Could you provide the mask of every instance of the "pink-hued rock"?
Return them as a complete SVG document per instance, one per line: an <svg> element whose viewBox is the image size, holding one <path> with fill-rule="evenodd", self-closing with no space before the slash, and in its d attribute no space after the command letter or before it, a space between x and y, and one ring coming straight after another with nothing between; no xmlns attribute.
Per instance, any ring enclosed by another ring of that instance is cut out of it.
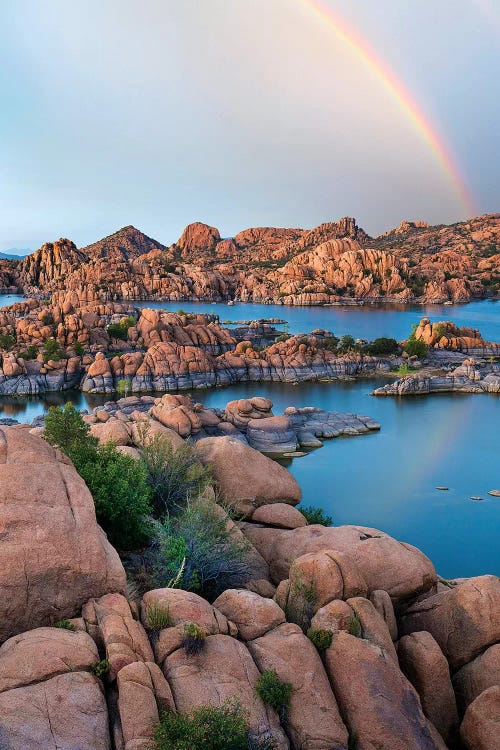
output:
<svg viewBox="0 0 500 750"><path fill-rule="evenodd" d="M89 598L125 588L125 573L117 553L109 543L96 521L94 505L90 492L68 459L23 427L0 428L0 611L0 642L14 634L79 614L81 607Z"/></svg>
<svg viewBox="0 0 500 750"><path fill-rule="evenodd" d="M290 565L294 559L305 554L326 550L342 552L349 556L356 565L366 582L369 592L381 589L387 591L394 602L400 602L417 596L422 593L431 589L437 582L437 576L433 564L422 552L411 545L399 542L380 530L357 526L326 527L319 525L310 525L292 530L271 529L248 523L242 526L244 533L269 564L272 581L276 583L289 576Z"/></svg>
<svg viewBox="0 0 500 750"><path fill-rule="evenodd" d="M211 465L215 481L221 494L227 503L240 513L250 516L257 507L272 503L287 503L295 506L301 499L301 491L296 481L284 467L237 439L229 437L212 437L203 439L197 442L195 448L203 463Z"/></svg>
<svg viewBox="0 0 500 750"><path fill-rule="evenodd" d="M124 667L119 671L117 679L118 689L118 706L125 750L148 750L151 746L151 737L154 726L158 723L160 712L164 710L175 710L174 700L169 686L158 665L151 662L135 662Z"/></svg>
<svg viewBox="0 0 500 750"><path fill-rule="evenodd" d="M360 638L341 631L334 635L331 647L326 650L324 657L325 666L342 715L359 750L373 750L377 748L384 750L445 750L445 745L433 732L422 711L417 693L400 671L398 666L386 651Z"/></svg>
<svg viewBox="0 0 500 750"><path fill-rule="evenodd" d="M0 736L3 748L10 750L93 750L111 750L108 722L108 712L102 686L99 680L88 672L71 672L55 676L45 681L0 693Z"/></svg>
<svg viewBox="0 0 500 750"><path fill-rule="evenodd" d="M409 607L400 621L400 635L409 634L415 631L425 630L431 633L447 658L452 669L457 669L470 661L487 647L500 640L500 578L490 575L486 575L468 579L458 586L430 597Z"/></svg>
<svg viewBox="0 0 500 750"><path fill-rule="evenodd" d="M455 696L451 682L448 664L439 646L430 633L423 631L402 637L398 644L398 654L400 666L403 672L413 685L419 694L424 713L433 724L447 743L453 743L458 727L458 717Z"/></svg>
<svg viewBox="0 0 500 750"><path fill-rule="evenodd" d="M376 590L371 592L370 599L375 608L384 619L391 635L392 640L395 641L398 639L398 632L397 623L391 598L387 592L383 590Z"/></svg>
<svg viewBox="0 0 500 750"><path fill-rule="evenodd" d="M327 630L334 632L341 630L348 631L350 621L354 613L352 607L345 601L338 599L328 603L317 611L312 618L311 623L311 628Z"/></svg>
<svg viewBox="0 0 500 750"><path fill-rule="evenodd" d="M468 707L461 725L460 734L466 750L498 750L500 734L500 686L496 685L482 692Z"/></svg>
<svg viewBox="0 0 500 750"><path fill-rule="evenodd" d="M457 671L453 676L453 683L458 705L463 713L468 705L485 690L496 685L500 685L500 643L491 646L470 662Z"/></svg>
<svg viewBox="0 0 500 750"><path fill-rule="evenodd" d="M275 504L262 505L254 511L251 518L252 522L280 528L292 529L308 525L307 521L300 511L290 505L283 503L273 503Z"/></svg>
<svg viewBox="0 0 500 750"><path fill-rule="evenodd" d="M294 749L301 750L339 750L347 748L348 734L342 719L319 655L310 640L306 637L298 626L291 623L285 623L247 644L250 652L260 671L274 670L282 681L292 684L291 702L286 715L286 729Z"/></svg>
<svg viewBox="0 0 500 750"><path fill-rule="evenodd" d="M111 442L118 446L127 446L130 442L130 432L127 424L121 420L113 417L104 422L99 422L90 426L90 434L98 439L101 445Z"/></svg>
<svg viewBox="0 0 500 750"><path fill-rule="evenodd" d="M359 620L361 628L360 636L365 639L385 650L397 664L398 658L390 633L384 620L369 600L360 596L349 598L347 602Z"/></svg>
<svg viewBox="0 0 500 750"><path fill-rule="evenodd" d="M260 637L270 630L285 622L285 614L273 599L265 598L249 590L239 589L227 589L214 602L214 607L216 608L238 627L238 632L243 640L248 641Z"/></svg>
<svg viewBox="0 0 500 750"><path fill-rule="evenodd" d="M154 661L152 649L144 629L140 622L133 619L131 611L127 601L123 596L117 594L105 596L94 602L95 613L101 642L103 643L106 653L106 658L110 665L109 679L114 680L121 669L127 665L137 661L150 662Z"/></svg>
<svg viewBox="0 0 500 750"><path fill-rule="evenodd" d="M72 672L88 670L99 658L97 647L90 636L83 632L73 632L63 628L42 627L16 635L6 641L0 648L0 693L36 682L40 682L63 672Z"/></svg>
<svg viewBox="0 0 500 750"><path fill-rule="evenodd" d="M157 605L168 614L170 626L193 622L197 624L208 634L225 634L229 632L229 626L226 617L213 606L195 593L173 588L161 588L147 592L142 599L141 608L141 619L146 629L150 629L148 621L148 608Z"/></svg>
<svg viewBox="0 0 500 750"><path fill-rule="evenodd" d="M238 699L246 712L250 728L259 738L270 734L274 737L276 750L288 750L289 744L280 726L277 716L273 710L265 706L257 694L256 687L259 673L245 645L233 638L223 635L214 635L206 637L204 649L196 655L188 655L184 649L178 649L166 658L163 668L166 677L172 690L177 710L182 713L189 713L196 707L210 705L219 706L227 700Z"/></svg>

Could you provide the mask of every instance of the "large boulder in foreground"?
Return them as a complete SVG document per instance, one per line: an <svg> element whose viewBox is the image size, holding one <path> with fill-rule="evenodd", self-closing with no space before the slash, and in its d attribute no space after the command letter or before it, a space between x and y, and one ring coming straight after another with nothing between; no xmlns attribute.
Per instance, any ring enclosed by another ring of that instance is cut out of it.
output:
<svg viewBox="0 0 500 750"><path fill-rule="evenodd" d="M88 599L125 588L125 573L118 555L97 523L93 500L87 487L69 460L42 439L31 434L26 427L0 428L0 642L12 635L42 625L48 625L66 617L73 617Z"/></svg>
<svg viewBox="0 0 500 750"><path fill-rule="evenodd" d="M301 491L295 479L284 467L237 439L230 437L210 437L199 440L194 447L203 463L211 465L215 481L224 500L238 512L250 518L255 509L262 505L274 503L287 503L294 506L301 500Z"/></svg>
<svg viewBox="0 0 500 750"><path fill-rule="evenodd" d="M467 750L498 750L500 743L500 686L496 685L485 690L470 704L465 714L460 731L463 744Z"/></svg>
<svg viewBox="0 0 500 750"><path fill-rule="evenodd" d="M259 673L245 645L236 639L226 635L211 635L205 639L203 651L191 656L183 649L178 649L167 657L163 666L163 670L172 691L177 710L182 713L189 713L195 708L208 705L219 706L228 700L238 699L246 711L250 729L257 739L273 736L276 750L288 750L289 744L283 733L277 716L273 709L266 707L255 691Z"/></svg>
<svg viewBox="0 0 500 750"><path fill-rule="evenodd" d="M348 734L340 714L320 657L314 646L297 625L290 623L285 623L247 644L250 652L260 671L274 670L282 681L289 682L292 686L291 700L286 716L286 728L293 747L299 750L340 750L347 747Z"/></svg>
<svg viewBox="0 0 500 750"><path fill-rule="evenodd" d="M409 634L415 631L427 631L431 633L450 663L451 669L455 670L470 661L486 648L500 640L500 578L490 575L486 575L468 579L458 586L439 593L413 605L406 611L400 622L400 635Z"/></svg>
<svg viewBox="0 0 500 750"><path fill-rule="evenodd" d="M108 722L108 713L102 683L89 672L70 672L55 676L45 681L0 693L0 747L12 750L111 750Z"/></svg>
<svg viewBox="0 0 500 750"><path fill-rule="evenodd" d="M496 685L500 685L500 642L490 647L470 662L457 671L453 676L453 684L458 704L461 711L465 711L468 705L485 690Z"/></svg>
<svg viewBox="0 0 500 750"><path fill-rule="evenodd" d="M400 671L394 660L382 649L363 639L341 631L335 634L331 645L324 654L325 666L341 711L359 750L440 750L446 749L437 732L424 716L417 693Z"/></svg>
<svg viewBox="0 0 500 750"><path fill-rule="evenodd" d="M437 583L437 576L432 562L419 550L411 545L400 542L379 530L357 526L325 527L317 524L289 530L262 527L247 522L242 527L243 532L268 563L272 580L276 583L289 577L290 566L295 559L303 555L327 550L344 553L344 563L351 561L366 583L369 593L376 590L385 590L394 602L400 602L414 597L431 589Z"/></svg>
<svg viewBox="0 0 500 750"><path fill-rule="evenodd" d="M454 740L458 727L458 716L455 696L450 677L449 666L439 646L430 633L424 631L401 637L398 646L398 653L401 669L416 689L420 697L424 713L448 744Z"/></svg>

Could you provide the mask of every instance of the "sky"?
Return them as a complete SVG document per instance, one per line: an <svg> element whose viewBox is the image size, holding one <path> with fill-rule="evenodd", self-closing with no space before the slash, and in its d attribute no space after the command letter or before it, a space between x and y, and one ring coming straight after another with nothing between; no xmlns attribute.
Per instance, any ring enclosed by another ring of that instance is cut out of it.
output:
<svg viewBox="0 0 500 750"><path fill-rule="evenodd" d="M500 99L497 95L500 66L500 0L177 0L0 0L0 250L34 248L65 235L82 247L130 223L167 245L176 240L188 222L202 221L218 227L224 237L251 226L310 226L352 215L369 234L376 235L397 226L402 219L446 223L500 210ZM376 59L386 73L385 79L367 59Z"/></svg>

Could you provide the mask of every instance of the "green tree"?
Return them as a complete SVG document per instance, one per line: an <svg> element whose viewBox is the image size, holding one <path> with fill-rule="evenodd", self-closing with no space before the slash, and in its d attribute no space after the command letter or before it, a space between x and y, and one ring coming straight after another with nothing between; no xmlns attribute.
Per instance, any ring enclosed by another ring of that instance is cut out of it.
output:
<svg viewBox="0 0 500 750"><path fill-rule="evenodd" d="M0 349L9 350L13 347L15 343L15 339L12 335L8 334L0 334Z"/></svg>
<svg viewBox="0 0 500 750"><path fill-rule="evenodd" d="M343 335L340 339L338 347L341 352L347 352L355 348L355 339L350 335Z"/></svg>
<svg viewBox="0 0 500 750"><path fill-rule="evenodd" d="M116 389L117 393L121 396L127 396L128 392L130 391L131 385L129 380L125 379L120 379L117 384Z"/></svg>
<svg viewBox="0 0 500 750"><path fill-rule="evenodd" d="M410 356L415 356L420 359L426 358L427 352L427 347L423 341L415 338L410 338L406 343L404 347L404 351Z"/></svg>
<svg viewBox="0 0 500 750"><path fill-rule="evenodd" d="M45 418L45 429L44 436L47 441L53 445L59 448L72 459L77 451L81 452L85 449L89 450L96 449L98 444L98 440L90 435L90 426L84 422L80 412L76 409L72 403L68 402L63 407L59 406L51 406Z"/></svg>
<svg viewBox="0 0 500 750"><path fill-rule="evenodd" d="M399 349L398 342L394 338L380 337L372 341L366 348L366 353L373 355L388 355L396 353Z"/></svg>
<svg viewBox="0 0 500 750"><path fill-rule="evenodd" d="M44 364L52 360L58 361L62 356L62 352L58 342L53 338L49 338L44 341L43 352L43 358Z"/></svg>
<svg viewBox="0 0 500 750"><path fill-rule="evenodd" d="M152 501L153 515L160 520L172 513L176 513L185 506L189 498L195 498L205 490L211 479L211 471L209 467L202 465L197 455L187 442L175 447L167 436L158 433L148 440L146 426L141 456L146 468L147 480L152 492Z"/></svg>

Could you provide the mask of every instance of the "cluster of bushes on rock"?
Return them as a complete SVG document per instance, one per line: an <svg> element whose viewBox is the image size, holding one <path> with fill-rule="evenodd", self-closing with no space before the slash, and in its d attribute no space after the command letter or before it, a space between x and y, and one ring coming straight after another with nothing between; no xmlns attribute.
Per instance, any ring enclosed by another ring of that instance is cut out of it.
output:
<svg viewBox="0 0 500 750"><path fill-rule="evenodd" d="M224 589L241 584L250 577L251 568L248 558L249 544L234 528L226 513L208 496L203 495L210 483L210 470L199 462L191 446L187 444L174 448L168 438L161 435L145 439L140 460L124 455L111 443L100 445L76 408L70 402L63 407L51 407L45 419L45 438L69 456L94 498L97 520L106 532L112 544L122 551L148 547L147 587L172 585L200 593L206 598L213 599Z"/></svg>
<svg viewBox="0 0 500 750"><path fill-rule="evenodd" d="M107 327L107 331L111 339L116 339L126 341L128 337L128 329L135 325L135 319L131 316L127 316L121 320L120 323L109 324Z"/></svg>

